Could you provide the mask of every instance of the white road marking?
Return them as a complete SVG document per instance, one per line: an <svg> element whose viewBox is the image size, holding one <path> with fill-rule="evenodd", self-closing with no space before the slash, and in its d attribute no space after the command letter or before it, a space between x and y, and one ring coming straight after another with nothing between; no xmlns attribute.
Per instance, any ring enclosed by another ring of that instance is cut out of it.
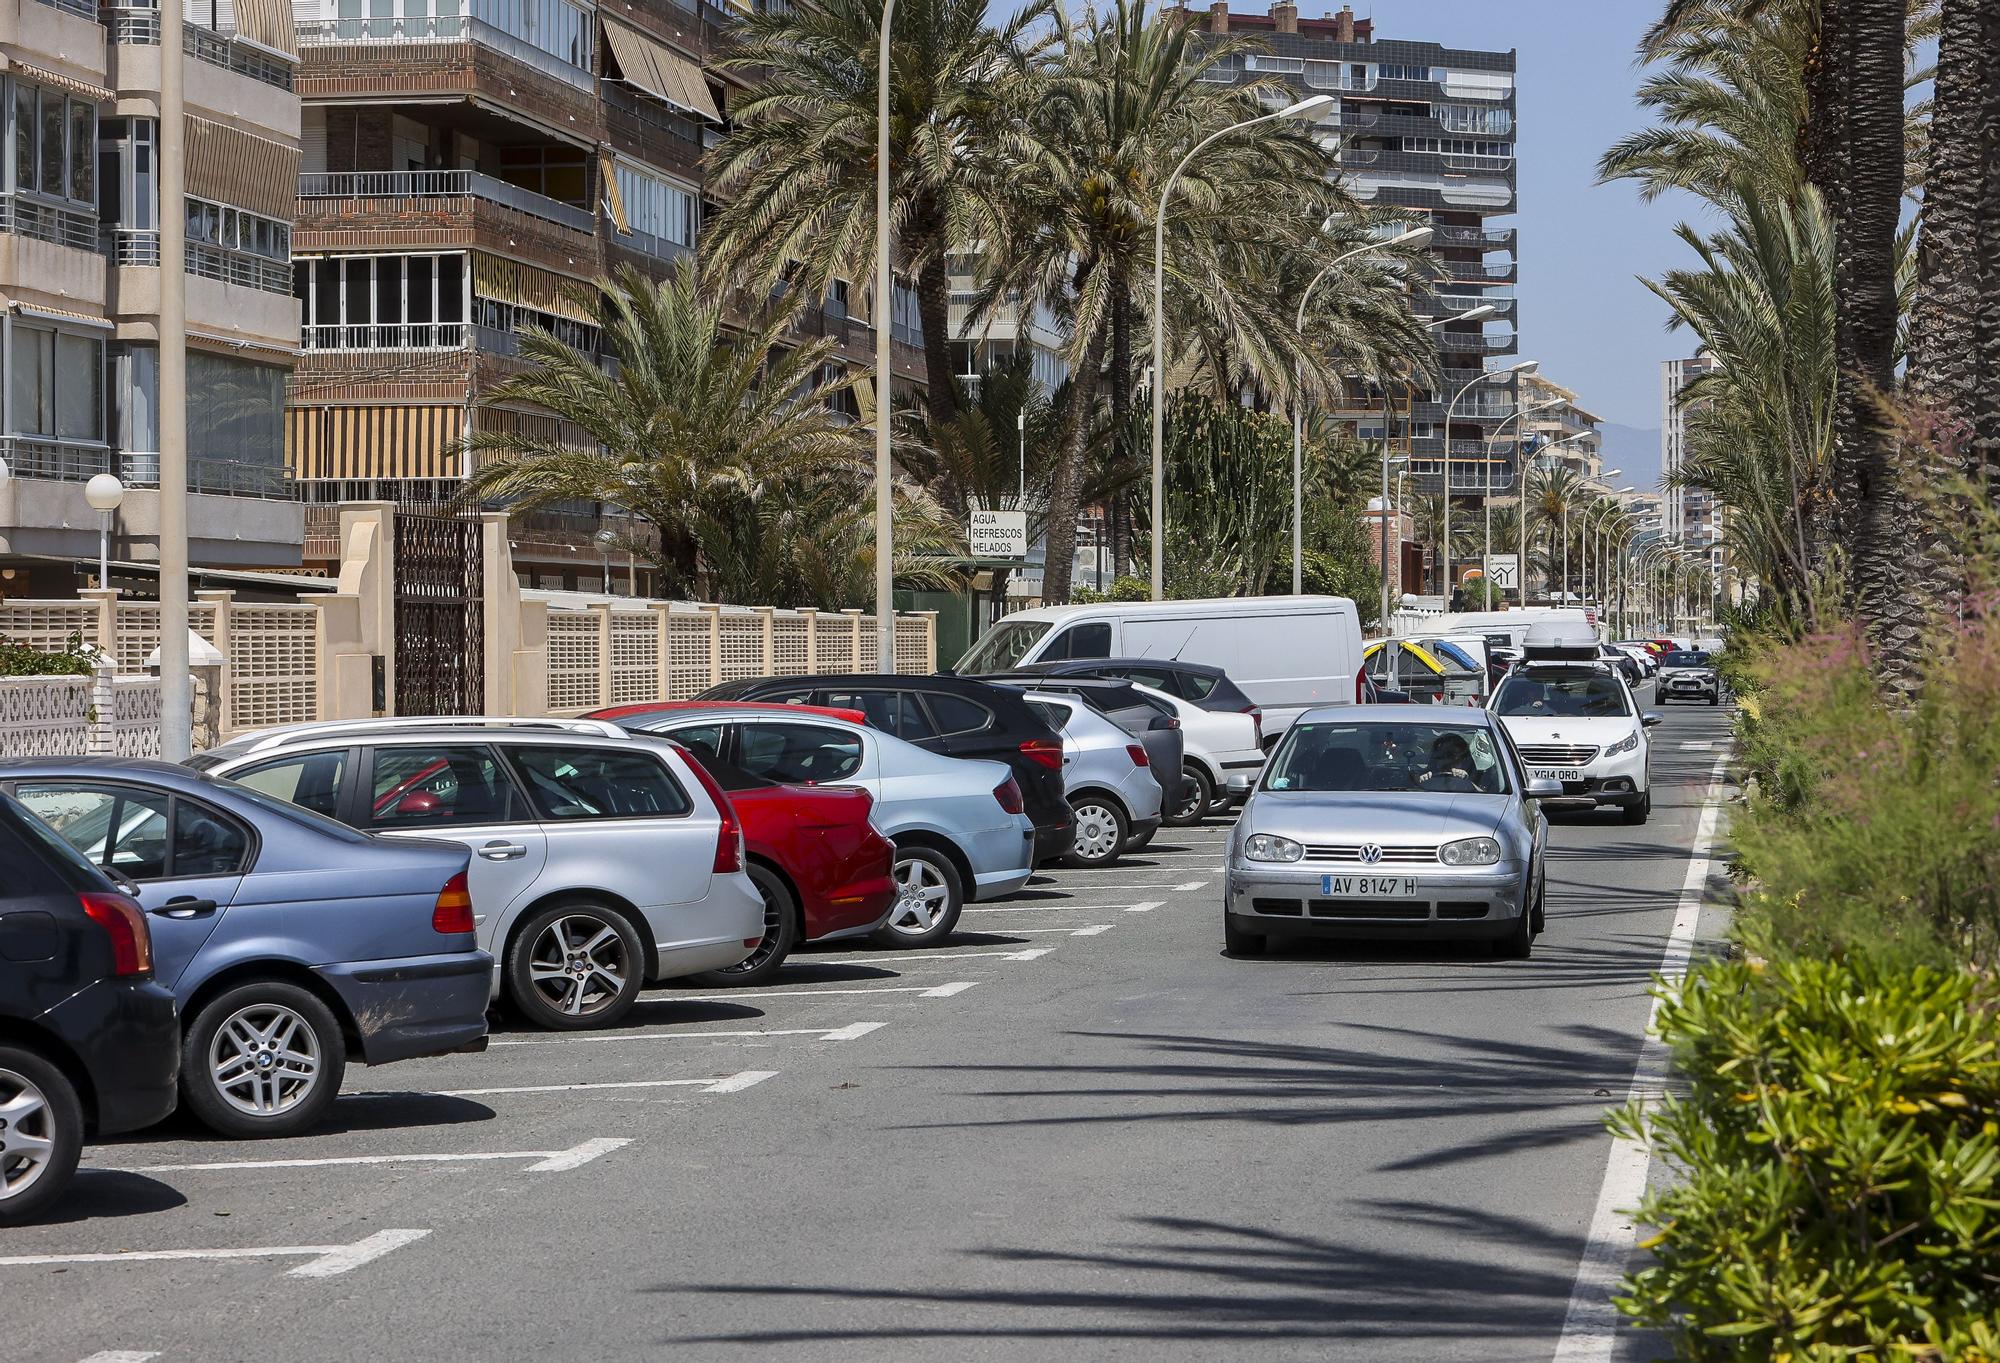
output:
<svg viewBox="0 0 2000 1363"><path fill-rule="evenodd" d="M504 1039L490 1042L490 1046L542 1046L556 1044L595 1044L693 1040L707 1038L749 1038L805 1036L828 1040L849 1040L885 1025L880 1022L850 1024L841 1028L743 1029L607 1034Z"/></svg>
<svg viewBox="0 0 2000 1363"><path fill-rule="evenodd" d="M1125 912L1138 913L1148 912L1164 906L1165 901L1146 901L1126 907Z"/></svg>
<svg viewBox="0 0 2000 1363"><path fill-rule="evenodd" d="M1107 891L1115 889L1120 891L1139 890L1167 890L1182 892L1201 889L1208 883L1207 878L1188 882L1121 882L1100 884L1095 887ZM1091 888L1087 882L1080 882L1076 885L1065 887L1074 890Z"/></svg>
<svg viewBox="0 0 2000 1363"><path fill-rule="evenodd" d="M1685 741L1678 744L1679 751L1713 751L1716 745L1713 741Z"/></svg>
<svg viewBox="0 0 2000 1363"><path fill-rule="evenodd" d="M95 1353L82 1360L81 1363L146 1363L161 1356L158 1351L139 1351L109 1350Z"/></svg>
<svg viewBox="0 0 2000 1363"><path fill-rule="evenodd" d="M287 1274L294 1277L335 1277L431 1234L427 1229L394 1229L380 1231L350 1245L267 1246L224 1249L187 1249L70 1254L0 1256L0 1267L176 1261L210 1261L305 1257L309 1260Z"/></svg>
<svg viewBox="0 0 2000 1363"><path fill-rule="evenodd" d="M854 1023L842 1028L827 1032L819 1039L827 1041L847 1041L857 1039L887 1025L884 1021L871 1021Z"/></svg>
<svg viewBox="0 0 2000 1363"><path fill-rule="evenodd" d="M792 958L802 964L816 962L851 963L868 962L879 963L883 966L983 958L1010 960L1031 960L1037 957L1020 952L974 950L968 951L929 953L893 953L875 952L835 955L817 955Z"/></svg>
<svg viewBox="0 0 2000 1363"><path fill-rule="evenodd" d="M716 1081L706 1079L668 1079L660 1080L607 1082L586 1082L562 1084L498 1087L462 1090L438 1091L432 1096L475 1097L604 1090L650 1088L683 1086L701 1088L705 1091L712 1091L707 1087Z"/></svg>
<svg viewBox="0 0 2000 1363"><path fill-rule="evenodd" d="M1611 1363L1621 1317L1610 1299L1626 1269L1636 1238L1631 1209L1639 1203L1646 1189L1651 1156L1642 1145L1620 1139L1612 1144L1553 1363ZM1689 866L1669 936L1657 973L1671 990L1686 974L1710 867L1721 806L1720 794L1727 755L1717 760L1690 851ZM1657 1102L1669 1070L1669 1056L1654 1031L1661 1001L1654 998L1628 1094L1650 1110Z"/></svg>
<svg viewBox="0 0 2000 1363"><path fill-rule="evenodd" d="M563 1152L558 1152L539 1162L527 1167L526 1172L554 1173L570 1171L632 1143L628 1138L595 1138Z"/></svg>
<svg viewBox="0 0 2000 1363"><path fill-rule="evenodd" d="M1100 935L1111 930L1113 924L1097 924L1080 928L1058 927L1015 928L1004 929L1009 933L1028 934L1066 934L1079 937Z"/></svg>
<svg viewBox="0 0 2000 1363"><path fill-rule="evenodd" d="M953 982L920 992L918 996L922 998L941 998L952 997L973 987L975 982Z"/></svg>
<svg viewBox="0 0 2000 1363"><path fill-rule="evenodd" d="M724 1094L740 1092L775 1076L777 1071L753 1071L740 1072L717 1081L705 1088L703 1092L713 1094Z"/></svg>
<svg viewBox="0 0 2000 1363"><path fill-rule="evenodd" d="M803 988L781 991L757 992L739 991L713 995L671 995L674 1001L734 1002L751 999L807 998L897 993L910 993L922 997L948 997L949 993L922 986L880 986L872 988ZM940 988L954 993L972 985L968 982L958 988L948 985Z"/></svg>
<svg viewBox="0 0 2000 1363"><path fill-rule="evenodd" d="M551 1171L560 1168L573 1168L630 1143L627 1139L599 1138L565 1151L530 1151L384 1154L338 1157L314 1157L115 1167L103 1167L105 1171L143 1174L380 1165L402 1163L454 1163L522 1159L540 1161L533 1169Z"/></svg>

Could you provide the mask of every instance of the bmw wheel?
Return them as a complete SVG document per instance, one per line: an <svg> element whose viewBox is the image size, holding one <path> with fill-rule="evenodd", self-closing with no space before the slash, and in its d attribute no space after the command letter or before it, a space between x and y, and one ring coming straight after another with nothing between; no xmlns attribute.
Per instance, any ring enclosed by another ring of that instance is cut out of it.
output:
<svg viewBox="0 0 2000 1363"><path fill-rule="evenodd" d="M0 1224L12 1224L35 1216L60 1196L74 1175L82 1144L83 1122L79 1098L62 1072L36 1052L12 1045L0 1045Z"/></svg>
<svg viewBox="0 0 2000 1363"><path fill-rule="evenodd" d="M927 946L943 939L953 931L962 911L965 896L961 878L950 858L933 848L915 845L896 847L892 871L898 895L887 922L871 936L878 945L905 948Z"/></svg>
<svg viewBox="0 0 2000 1363"><path fill-rule="evenodd" d="M1082 795L1071 802L1075 820L1075 829L1071 848L1064 858L1065 863L1073 867L1088 868L1108 865L1116 861L1128 836L1127 824L1123 811L1109 799L1094 795Z"/></svg>
<svg viewBox="0 0 2000 1363"><path fill-rule="evenodd" d="M183 1101L200 1122L219 1134L235 1138L268 1138L294 1135L319 1123L327 1114L340 1089L346 1062L345 1039L333 1013L317 995L295 984L264 979L229 988L202 1007L184 1034L180 1084Z"/></svg>

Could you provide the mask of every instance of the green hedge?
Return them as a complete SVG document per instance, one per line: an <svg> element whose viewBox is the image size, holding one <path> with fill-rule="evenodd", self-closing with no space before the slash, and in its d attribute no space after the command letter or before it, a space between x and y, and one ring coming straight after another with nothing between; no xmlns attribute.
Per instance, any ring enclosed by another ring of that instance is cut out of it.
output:
<svg viewBox="0 0 2000 1363"><path fill-rule="evenodd" d="M0 676L9 677L64 675L89 675L92 671L94 656L84 648L80 635L72 634L63 650L45 651L0 639Z"/></svg>
<svg viewBox="0 0 2000 1363"><path fill-rule="evenodd" d="M1629 1278L1620 1306L1640 1321L1672 1331L1679 1358L1690 1360L1924 1360L1977 1363L2000 1361L2000 984L1974 973L1894 966L1866 956L1709 964L1663 1001L1661 1033L1689 1087L1645 1117L1635 1108L1614 1117L1614 1127L1645 1140L1672 1165L1676 1179L1649 1195L1640 1211L1654 1263Z"/></svg>

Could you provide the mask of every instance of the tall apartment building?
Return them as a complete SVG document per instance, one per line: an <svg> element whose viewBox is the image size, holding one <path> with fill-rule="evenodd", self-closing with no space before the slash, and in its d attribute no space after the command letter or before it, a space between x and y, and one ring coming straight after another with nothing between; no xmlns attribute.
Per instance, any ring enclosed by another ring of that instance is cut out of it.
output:
<svg viewBox="0 0 2000 1363"><path fill-rule="evenodd" d="M1495 444L1490 470L1486 439L1516 408L1513 382L1473 384L1489 359L1516 354L1516 228L1492 223L1517 210L1515 55L1381 36L1375 23L1345 7L1328 18L1304 18L1291 0L1276 0L1264 14L1235 12L1218 0L1205 11L1183 9L1184 21L1213 36L1251 34L1267 50L1215 64L1203 78L1223 83L1280 80L1296 99L1328 93L1337 98L1316 125L1324 146L1337 151L1343 179L1362 202L1410 210L1432 223L1435 295L1418 301L1421 314L1436 322L1442 386L1391 393L1386 428L1393 445L1410 453L1410 482L1416 490L1436 494L1449 482L1454 496L1513 492L1516 476L1512 429ZM1356 381L1340 410L1364 440L1385 434L1382 394ZM1496 310L1485 322L1455 323L1448 319L1485 304Z"/></svg>
<svg viewBox="0 0 2000 1363"><path fill-rule="evenodd" d="M113 525L112 559L135 567L113 570L113 585L149 594L147 565L157 561L162 213L184 214L190 555L196 565L278 567L298 565L301 517L284 459L284 390L300 338L291 282L292 192L300 156L294 27L286 0L184 0L185 202L162 204L159 182L161 27L156 5L98 6L94 0L20 0L0 17L5 130L0 142L0 440L0 596L68 596L95 574L100 518L84 501L84 483L96 473L114 473L128 489Z"/></svg>
<svg viewBox="0 0 2000 1363"><path fill-rule="evenodd" d="M629 263L656 278L700 251L704 223L715 208L699 159L723 131L740 85L710 65L728 39L729 12L698 0L323 0L297 0L304 163L297 187L294 271L304 330L289 419L290 456L307 500L309 561L332 555L337 500L376 496L419 507L447 500L470 471L458 443L471 430L516 429L567 442L582 438L543 412L481 406L481 397L520 368L519 335L531 325L549 330L589 353L600 348L593 312L572 290ZM516 570L533 585L596 588L607 509L588 505L518 517L512 527ZM860 283L836 288L799 317L798 335L833 337L842 366L872 362L871 291ZM921 381L914 297L898 287L892 311L899 379ZM854 415L866 417L875 398L864 383ZM627 582L621 555L613 581Z"/></svg>
<svg viewBox="0 0 2000 1363"><path fill-rule="evenodd" d="M1662 361L1662 484L1664 500L1664 529L1667 536L1690 546L1711 548L1721 543L1720 511L1711 494L1700 489L1673 486L1672 479L1686 455L1686 410L1680 402L1680 393L1689 381L1720 367L1708 356Z"/></svg>

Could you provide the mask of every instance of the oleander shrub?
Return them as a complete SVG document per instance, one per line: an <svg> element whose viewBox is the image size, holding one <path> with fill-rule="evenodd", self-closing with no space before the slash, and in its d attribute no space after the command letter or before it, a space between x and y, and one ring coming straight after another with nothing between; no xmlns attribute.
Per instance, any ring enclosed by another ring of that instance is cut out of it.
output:
<svg viewBox="0 0 2000 1363"><path fill-rule="evenodd" d="M1652 1262L1627 1278L1618 1305L1639 1322L1668 1330L1681 1360L2000 1362L2000 989L1990 975L1900 965L1864 954L1705 964L1663 998L1658 1025L1686 1086L1648 1114L1634 1106L1612 1116L1615 1129L1646 1142L1673 1170L1638 1210Z"/></svg>
<svg viewBox="0 0 2000 1363"><path fill-rule="evenodd" d="M94 660L93 651L82 644L81 635L72 634L63 649L52 651L41 650L28 645L0 639L0 676L17 677L29 676L90 675Z"/></svg>

